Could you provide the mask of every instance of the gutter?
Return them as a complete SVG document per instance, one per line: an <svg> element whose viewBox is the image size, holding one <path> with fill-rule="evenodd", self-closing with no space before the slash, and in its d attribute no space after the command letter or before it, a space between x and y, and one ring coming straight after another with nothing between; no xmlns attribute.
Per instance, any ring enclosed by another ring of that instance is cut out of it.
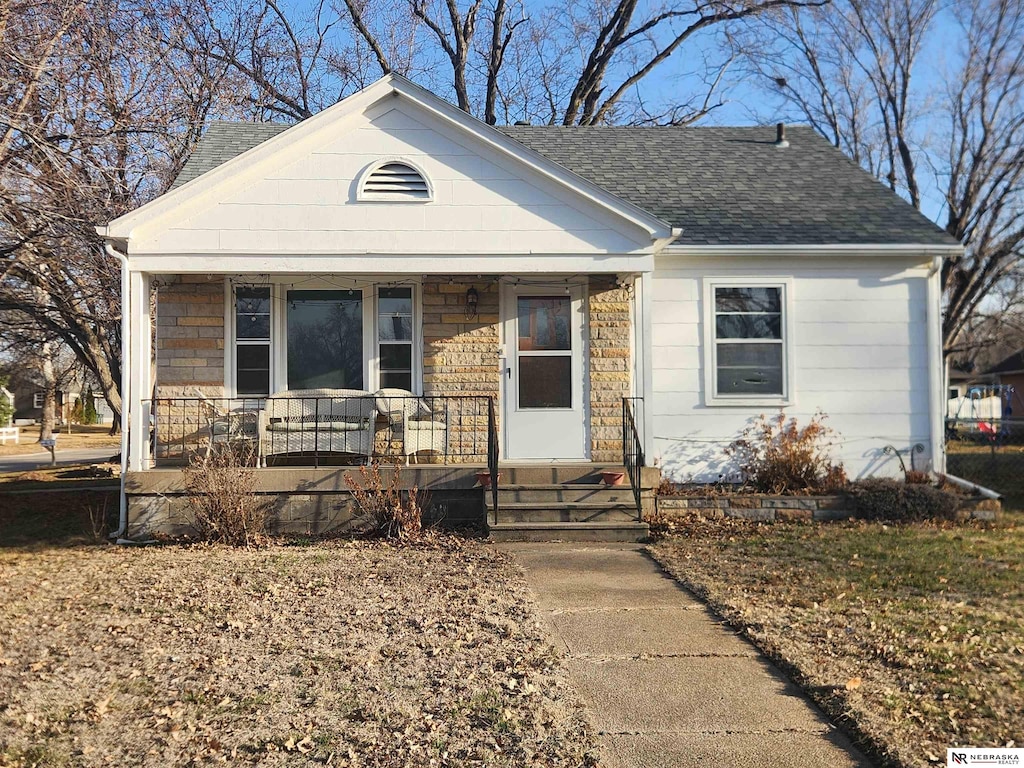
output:
<svg viewBox="0 0 1024 768"><path fill-rule="evenodd" d="M947 474L941 474L945 479L957 486L976 493L988 499L992 499L997 500L1003 497L1002 495L992 490L953 475Z"/></svg>
<svg viewBox="0 0 1024 768"><path fill-rule="evenodd" d="M926 333L928 354L929 410L930 418L930 452L933 471L943 473L946 467L944 438L946 407L945 393L943 386L945 377L942 346L941 275L943 256L933 254L931 266L926 279L927 289L927 329Z"/></svg>
<svg viewBox="0 0 1024 768"><path fill-rule="evenodd" d="M104 248L107 255L118 260L121 268L121 382L120 387L121 401L121 458L119 508L119 525L117 531L110 536L119 540L126 532L128 520L126 489L126 477L128 465L128 445L130 390L130 353L129 332L130 312L129 271L127 255L116 250L110 243L106 241Z"/></svg>

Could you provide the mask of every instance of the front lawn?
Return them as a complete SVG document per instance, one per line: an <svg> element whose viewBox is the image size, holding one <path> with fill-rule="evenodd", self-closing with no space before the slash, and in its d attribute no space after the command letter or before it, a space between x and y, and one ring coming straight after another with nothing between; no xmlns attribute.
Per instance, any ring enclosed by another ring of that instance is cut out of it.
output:
<svg viewBox="0 0 1024 768"><path fill-rule="evenodd" d="M0 766L185 765L224 761L266 765L404 766L577 766L593 764L593 740L577 707L563 689L558 656L545 639L519 571L510 560L478 543L446 539L403 550L382 544L345 542L281 544L257 552L208 546L124 548L107 545L0 549Z"/></svg>
<svg viewBox="0 0 1024 768"><path fill-rule="evenodd" d="M886 526L878 523L784 524L685 521L677 525L675 534L651 547L651 554L688 587L701 595L793 674L829 713L858 729L893 766L945 765L945 747L957 745L1001 746L1024 737L1024 530L1013 519L1000 524Z"/></svg>

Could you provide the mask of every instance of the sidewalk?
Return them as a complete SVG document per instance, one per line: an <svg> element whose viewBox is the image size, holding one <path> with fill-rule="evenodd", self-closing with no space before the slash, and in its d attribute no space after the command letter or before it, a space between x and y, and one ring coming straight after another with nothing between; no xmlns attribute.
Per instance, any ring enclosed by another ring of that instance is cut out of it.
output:
<svg viewBox="0 0 1024 768"><path fill-rule="evenodd" d="M599 737L604 768L679 768L717 766L740 768L867 768L871 766L798 690L753 647L716 619L704 606L667 576L635 545L521 544L497 545L522 565L554 642L566 650L568 677L579 693Z"/></svg>

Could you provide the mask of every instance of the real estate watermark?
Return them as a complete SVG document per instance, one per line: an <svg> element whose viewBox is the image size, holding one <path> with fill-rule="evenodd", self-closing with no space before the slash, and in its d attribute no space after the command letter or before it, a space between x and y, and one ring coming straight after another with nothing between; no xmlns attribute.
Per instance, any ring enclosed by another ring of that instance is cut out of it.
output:
<svg viewBox="0 0 1024 768"><path fill-rule="evenodd" d="M975 748L947 748L947 768L963 766L1005 766L1009 768L1024 768L1024 748Z"/></svg>

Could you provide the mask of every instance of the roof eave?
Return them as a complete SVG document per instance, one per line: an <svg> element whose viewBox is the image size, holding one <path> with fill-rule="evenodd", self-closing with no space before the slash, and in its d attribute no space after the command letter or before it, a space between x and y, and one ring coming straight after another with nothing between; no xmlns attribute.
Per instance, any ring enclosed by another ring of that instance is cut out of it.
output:
<svg viewBox="0 0 1024 768"><path fill-rule="evenodd" d="M835 244L824 243L818 244L772 244L712 245L673 243L664 249L665 255L730 256L769 255L790 257L823 256L831 255L844 256L856 255L881 256L922 256L946 258L963 253L963 245L955 244L893 243Z"/></svg>

